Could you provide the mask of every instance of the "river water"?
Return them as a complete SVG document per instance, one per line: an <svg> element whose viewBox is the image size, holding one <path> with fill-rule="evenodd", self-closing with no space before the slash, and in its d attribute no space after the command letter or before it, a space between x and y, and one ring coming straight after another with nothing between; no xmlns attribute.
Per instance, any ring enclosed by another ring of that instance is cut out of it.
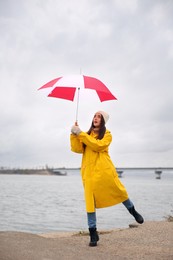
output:
<svg viewBox="0 0 173 260"><path fill-rule="evenodd" d="M67 170L67 176L12 175L0 175L0 231L22 231L36 233L41 233L61 231L82 231L88 229L85 208L85 204L83 194L83 188L79 170ZM136 208L143 216L146 221L155 220L164 220L166 216L173 215L173 172L169 170L163 172L160 180L156 178L154 171L148 170L126 170L121 179L127 190L130 198L134 203ZM129 224L134 222L133 218L122 204L111 207L97 210L97 225L99 230L128 227Z"/></svg>

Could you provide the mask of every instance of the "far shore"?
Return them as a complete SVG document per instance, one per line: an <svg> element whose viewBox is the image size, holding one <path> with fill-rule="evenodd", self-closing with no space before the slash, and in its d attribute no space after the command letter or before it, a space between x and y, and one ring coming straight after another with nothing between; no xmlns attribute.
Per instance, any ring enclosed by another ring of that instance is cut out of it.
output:
<svg viewBox="0 0 173 260"><path fill-rule="evenodd" d="M21 175L57 175L57 172L62 173L67 171L80 170L80 167L73 168L67 167L51 168L47 167L39 168L14 168L0 167L0 174L7 174L12 175L16 174ZM121 177L124 171L129 170L139 170L137 171L144 170L149 170L154 171L152 172L156 174L160 173L160 174L167 170L172 171L173 171L173 167L117 167L116 169L120 177Z"/></svg>

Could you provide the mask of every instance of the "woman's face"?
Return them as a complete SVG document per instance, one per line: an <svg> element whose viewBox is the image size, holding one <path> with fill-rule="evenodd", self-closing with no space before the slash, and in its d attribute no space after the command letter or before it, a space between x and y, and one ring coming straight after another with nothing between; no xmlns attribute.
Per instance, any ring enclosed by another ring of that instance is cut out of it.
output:
<svg viewBox="0 0 173 260"><path fill-rule="evenodd" d="M93 122L94 127L100 127L101 121L101 114L99 113L97 113L94 115Z"/></svg>

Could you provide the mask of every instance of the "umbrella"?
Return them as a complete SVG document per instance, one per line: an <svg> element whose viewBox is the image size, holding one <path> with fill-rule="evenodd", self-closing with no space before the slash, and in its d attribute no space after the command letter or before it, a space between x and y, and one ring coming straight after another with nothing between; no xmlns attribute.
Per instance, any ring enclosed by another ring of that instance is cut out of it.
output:
<svg viewBox="0 0 173 260"><path fill-rule="evenodd" d="M64 99L72 101L74 100L74 98L76 90L78 90L77 102L76 117L76 123L77 121L78 113L79 95L80 89L90 89L95 90L101 102L111 100L115 100L117 99L110 91L105 85L105 84L98 79L93 77L82 75L72 75L70 76L64 76L56 78L50 81L38 89L38 90L48 88L53 88L53 89L48 96L48 97L52 97Z"/></svg>

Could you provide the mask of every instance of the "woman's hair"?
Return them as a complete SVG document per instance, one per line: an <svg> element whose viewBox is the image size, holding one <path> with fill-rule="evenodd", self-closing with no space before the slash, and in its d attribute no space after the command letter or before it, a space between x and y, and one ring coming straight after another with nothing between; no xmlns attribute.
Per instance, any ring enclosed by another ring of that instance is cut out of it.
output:
<svg viewBox="0 0 173 260"><path fill-rule="evenodd" d="M102 115L101 116L101 121L98 133L97 139L101 140L104 136L106 131L105 122L105 121ZM87 134L91 135L90 134L94 127L93 120L90 128L87 133Z"/></svg>
<svg viewBox="0 0 173 260"><path fill-rule="evenodd" d="M97 139L101 140L104 136L105 132L106 132L105 121L102 115L101 116L101 120L100 127L98 133ZM88 130L87 134L90 135L91 131L94 129L94 125L92 120L92 123L89 130ZM84 150L86 146L84 143L83 146Z"/></svg>

